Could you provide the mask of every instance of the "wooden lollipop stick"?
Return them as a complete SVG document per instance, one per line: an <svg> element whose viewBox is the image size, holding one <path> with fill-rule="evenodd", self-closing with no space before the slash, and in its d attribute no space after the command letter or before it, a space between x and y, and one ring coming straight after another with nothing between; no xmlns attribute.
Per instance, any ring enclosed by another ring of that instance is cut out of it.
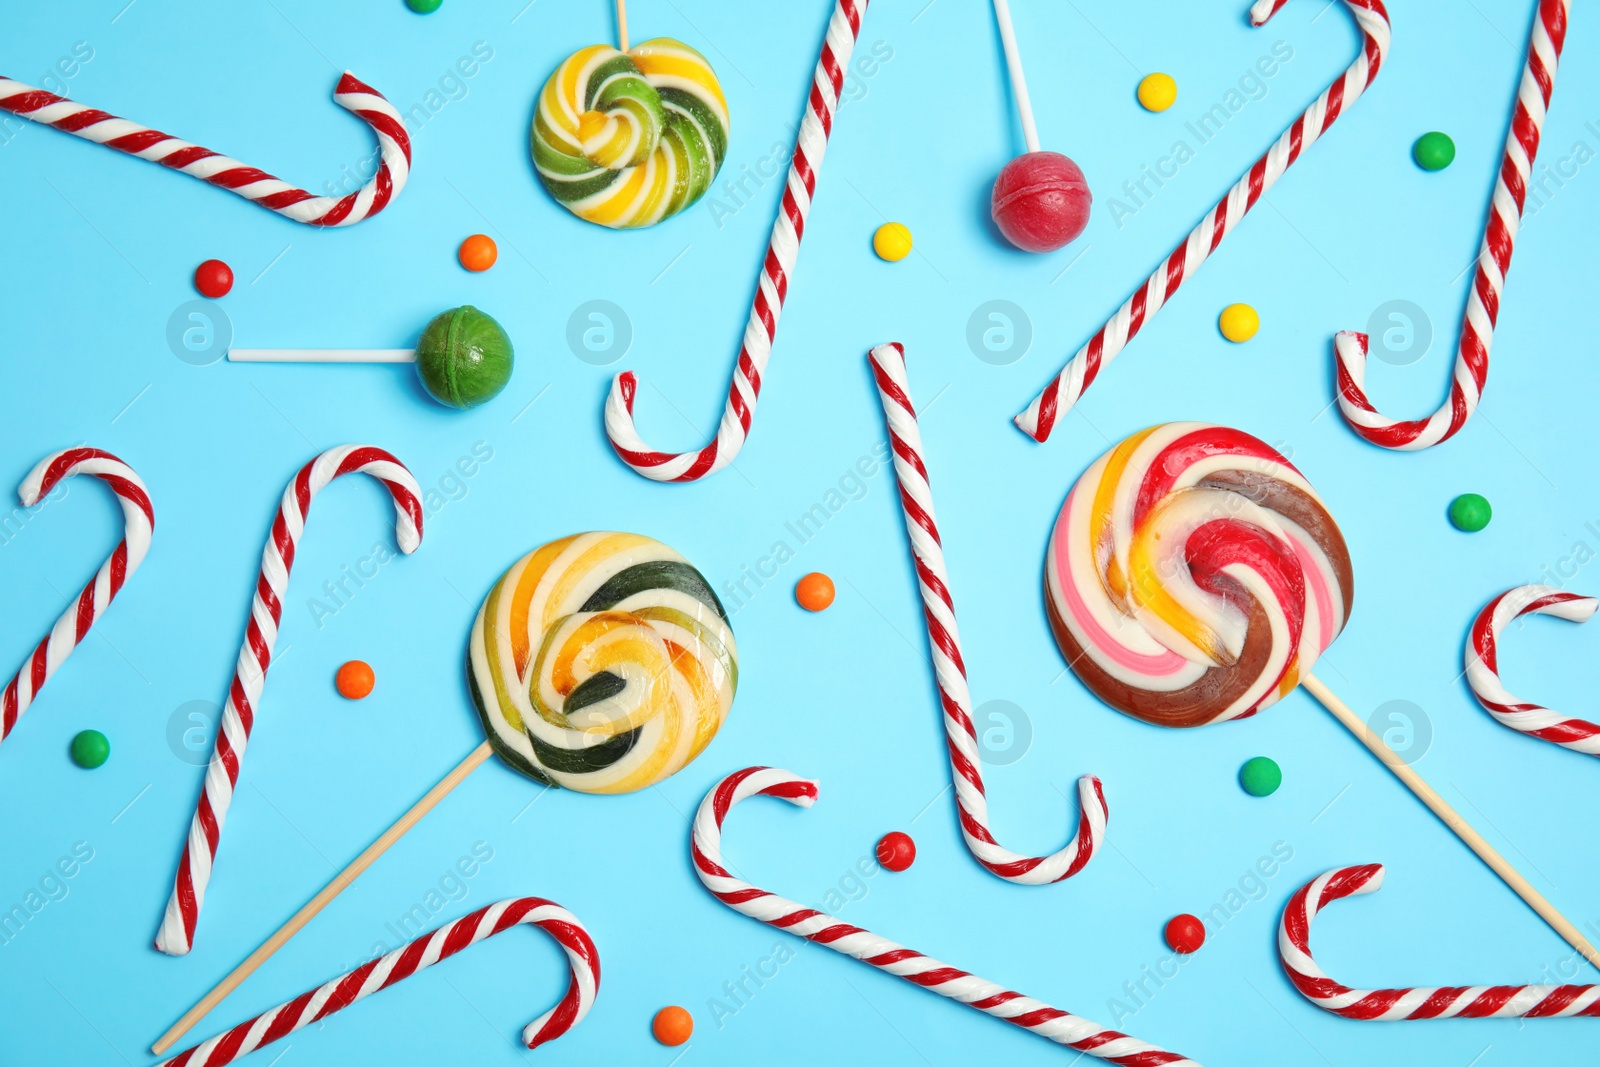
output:
<svg viewBox="0 0 1600 1067"><path fill-rule="evenodd" d="M1379 759L1516 893L1565 940L1595 966L1600 967L1600 951L1472 827L1350 708L1312 674L1302 680L1303 687L1329 711Z"/></svg>
<svg viewBox="0 0 1600 1067"><path fill-rule="evenodd" d="M616 0L616 16L620 51L625 52L629 51L629 38L627 25L626 0Z"/></svg>
<svg viewBox="0 0 1600 1067"><path fill-rule="evenodd" d="M153 1053L162 1054L214 1008L301 929L493 753L489 741L485 741L451 771L314 897L193 1007L152 1046Z"/></svg>
<svg viewBox="0 0 1600 1067"><path fill-rule="evenodd" d="M331 349L254 349L230 348L227 359L233 362L303 363L317 362L344 363L411 363L416 361L416 352L412 349L343 350Z"/></svg>
<svg viewBox="0 0 1600 1067"><path fill-rule="evenodd" d="M992 0L998 25L1013 91L1028 153L1040 152L1040 145L1017 43L1007 0Z"/></svg>

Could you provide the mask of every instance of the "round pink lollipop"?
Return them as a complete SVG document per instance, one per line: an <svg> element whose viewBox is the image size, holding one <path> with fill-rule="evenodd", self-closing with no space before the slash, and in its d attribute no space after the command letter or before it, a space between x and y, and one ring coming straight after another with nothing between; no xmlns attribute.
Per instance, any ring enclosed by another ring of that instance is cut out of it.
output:
<svg viewBox="0 0 1600 1067"><path fill-rule="evenodd" d="M1020 250L1039 253L1057 250L1078 237L1087 226L1092 198L1082 171L1073 160L1059 153L1046 151L1031 151L1014 159L1003 168L994 185L991 202L991 214L1001 233Z"/></svg>
<svg viewBox="0 0 1600 1067"><path fill-rule="evenodd" d="M1067 156L1054 152L1041 151L1007 0L992 0L1028 153L1009 162L994 183L991 199L991 216L1003 236L1018 249L1038 253L1055 251L1078 237L1087 226L1092 197L1081 169Z"/></svg>

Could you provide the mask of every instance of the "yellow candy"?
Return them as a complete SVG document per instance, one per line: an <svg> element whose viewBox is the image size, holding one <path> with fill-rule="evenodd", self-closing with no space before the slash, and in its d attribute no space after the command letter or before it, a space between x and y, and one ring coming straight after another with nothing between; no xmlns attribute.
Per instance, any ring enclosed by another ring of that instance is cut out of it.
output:
<svg viewBox="0 0 1600 1067"><path fill-rule="evenodd" d="M1149 111L1160 112L1167 110L1177 101L1177 85L1170 75L1158 72L1150 74L1143 78L1139 84L1137 94L1140 104Z"/></svg>
<svg viewBox="0 0 1600 1067"><path fill-rule="evenodd" d="M875 232L873 240L874 251L882 260L896 262L905 258L912 251L913 242L911 233L906 226L898 222L889 222L879 227Z"/></svg>
<svg viewBox="0 0 1600 1067"><path fill-rule="evenodd" d="M1248 304L1236 303L1224 308L1219 317L1219 329L1225 338L1236 343L1243 343L1254 337L1260 326L1259 316L1255 309Z"/></svg>

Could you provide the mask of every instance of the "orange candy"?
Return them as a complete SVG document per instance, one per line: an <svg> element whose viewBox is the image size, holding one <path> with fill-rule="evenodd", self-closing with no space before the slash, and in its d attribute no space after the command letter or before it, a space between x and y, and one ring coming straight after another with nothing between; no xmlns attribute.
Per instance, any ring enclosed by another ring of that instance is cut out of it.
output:
<svg viewBox="0 0 1600 1067"><path fill-rule="evenodd" d="M823 611L833 603L835 596L835 587L831 578L821 572L812 572L802 577L797 583L795 589L796 600L803 609L813 612Z"/></svg>
<svg viewBox="0 0 1600 1067"><path fill-rule="evenodd" d="M693 1018L685 1008L678 1006L668 1006L657 1012L653 1019L652 1030L655 1037L662 1045L673 1046L682 1045L690 1039L694 1027Z"/></svg>
<svg viewBox="0 0 1600 1067"><path fill-rule="evenodd" d="M375 675L371 666L364 661L354 660L344 663L338 670L336 676L336 688L341 695L350 700L358 700L370 695L375 685Z"/></svg>
<svg viewBox="0 0 1600 1067"><path fill-rule="evenodd" d="M465 239L459 247L458 256L461 265L470 272L483 272L491 268L497 261L498 251L496 243L485 234L475 234Z"/></svg>

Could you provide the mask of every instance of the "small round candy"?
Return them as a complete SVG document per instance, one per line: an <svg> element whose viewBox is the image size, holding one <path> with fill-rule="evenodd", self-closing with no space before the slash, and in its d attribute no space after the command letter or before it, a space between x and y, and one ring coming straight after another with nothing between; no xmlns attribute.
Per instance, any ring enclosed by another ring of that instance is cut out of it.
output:
<svg viewBox="0 0 1600 1067"><path fill-rule="evenodd" d="M1276 762L1266 756L1256 756L1243 763L1239 773L1240 786L1249 794L1256 797L1264 797L1270 795L1278 789L1282 781L1282 770Z"/></svg>
<svg viewBox="0 0 1600 1067"><path fill-rule="evenodd" d="M1174 79L1169 74L1157 72L1145 76L1138 85L1137 96L1140 103L1147 110L1153 112L1162 112L1168 109L1175 103L1177 96L1177 87Z"/></svg>
<svg viewBox="0 0 1600 1067"><path fill-rule="evenodd" d="M418 372L427 391L442 404L464 410L482 404L500 393L509 381L513 365L513 348L507 333L493 318L469 305L440 314L425 328L416 350Z"/></svg>
<svg viewBox="0 0 1600 1067"><path fill-rule="evenodd" d="M1236 303L1225 308L1219 316L1219 328L1224 337L1233 343L1242 343L1250 340L1258 331L1260 324L1259 315L1251 305Z"/></svg>
<svg viewBox="0 0 1600 1067"><path fill-rule="evenodd" d="M1187 955L1198 951L1205 941L1205 928L1201 920L1192 914L1178 914L1165 925L1165 941L1176 952Z"/></svg>
<svg viewBox="0 0 1600 1067"><path fill-rule="evenodd" d="M406 0L408 6L413 12L421 14L428 14L434 12L441 6L442 0Z"/></svg>
<svg viewBox="0 0 1600 1067"><path fill-rule="evenodd" d="M110 751L109 741L103 733L95 730L85 730L74 736L70 746L70 757L77 766L86 769L98 768L106 762Z"/></svg>
<svg viewBox="0 0 1600 1067"><path fill-rule="evenodd" d="M1476 493L1467 493L1454 498L1449 507L1449 519L1456 528L1464 532L1477 532L1483 530L1490 522L1492 515L1492 509L1486 498Z"/></svg>
<svg viewBox="0 0 1600 1067"><path fill-rule="evenodd" d="M897 222L890 222L882 225L874 232L873 243L874 252L882 259L891 262L897 262L905 258L912 251L913 243L911 232L904 224Z"/></svg>
<svg viewBox="0 0 1600 1067"><path fill-rule="evenodd" d="M375 685L375 674L372 667L364 661L352 660L341 665L336 674L336 688L341 695L350 700L358 700L370 695Z"/></svg>
<svg viewBox="0 0 1600 1067"><path fill-rule="evenodd" d="M1004 237L1018 249L1033 252L1050 252L1061 248L1081 234L1088 224L1092 197L1082 171L1070 158L1055 152L1036 152L1019 156L1006 165L996 180L991 194L991 216Z"/></svg>
<svg viewBox="0 0 1600 1067"><path fill-rule="evenodd" d="M459 247L458 258L462 267L471 272L483 272L491 268L497 260L498 252L496 243L485 234L474 234L465 239Z"/></svg>
<svg viewBox="0 0 1600 1067"><path fill-rule="evenodd" d="M1414 144L1412 153L1415 161L1422 169L1432 172L1441 170L1449 166L1455 157L1456 149L1452 139L1442 132L1434 131L1420 136Z"/></svg>
<svg viewBox="0 0 1600 1067"><path fill-rule="evenodd" d="M802 577L797 583L795 589L796 600L803 609L813 612L820 612L829 607L835 599L835 587L833 581L825 574L818 572L811 572Z"/></svg>
<svg viewBox="0 0 1600 1067"><path fill-rule="evenodd" d="M668 1006L659 1010L654 1017L652 1023L652 1030L655 1037L661 1044L669 1046L679 1046L688 1041L692 1035L694 1025L693 1018L689 1011L680 1006Z"/></svg>
<svg viewBox="0 0 1600 1067"><path fill-rule="evenodd" d="M201 263L196 269L194 276L194 285L201 295L209 299L218 299L228 294L233 286L234 278L232 270L225 262L215 259L210 259Z"/></svg>
<svg viewBox="0 0 1600 1067"><path fill-rule="evenodd" d="M913 864L916 856L916 847L912 838L904 832L893 831L886 834L878 841L875 851L878 862L886 869L893 872L903 872Z"/></svg>

